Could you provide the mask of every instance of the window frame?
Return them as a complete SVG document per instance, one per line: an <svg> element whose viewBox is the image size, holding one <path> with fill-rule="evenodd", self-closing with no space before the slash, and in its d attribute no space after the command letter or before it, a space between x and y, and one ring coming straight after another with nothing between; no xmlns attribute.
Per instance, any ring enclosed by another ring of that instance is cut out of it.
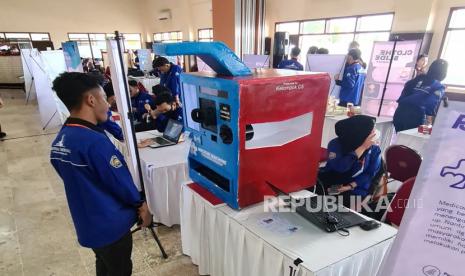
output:
<svg viewBox="0 0 465 276"><path fill-rule="evenodd" d="M183 40L183 35L182 31L178 30L177 31L173 31L159 32L153 33L152 36L153 42L169 43L176 42L182 42ZM160 34L163 38L163 34L169 34L169 37L173 33L177 33L177 37L181 36L181 38L178 38L174 40L172 39L167 39L155 40L155 35Z"/></svg>
<svg viewBox="0 0 465 276"><path fill-rule="evenodd" d="M16 32L5 32L3 31L1 32L0 33L4 35L3 36L5 40L11 40L11 38L7 38L6 35L7 34L15 33L22 34L28 34L29 38L29 41L52 41L51 38L50 32ZM48 40L32 40L32 38L31 34L47 34L48 36ZM16 40L18 39L13 39Z"/></svg>
<svg viewBox="0 0 465 276"><path fill-rule="evenodd" d="M438 55L439 58L442 58L445 44L447 36L450 30L451 31L461 30L465 31L465 27L457 28L450 28L449 26L451 22L453 12L457 10L465 10L465 6L461 6L457 7L454 7L450 8L450 9L446 25L444 30ZM443 83L446 85L453 87L464 89L465 87L465 83L463 84L459 84Z"/></svg>
<svg viewBox="0 0 465 276"><path fill-rule="evenodd" d="M209 42L213 41L213 28L200 28L199 30L198 28L197 35L197 39L199 42L202 41ZM212 35L208 37L204 37L202 38L201 39L200 34L203 31L207 31L211 32Z"/></svg>
<svg viewBox="0 0 465 276"><path fill-rule="evenodd" d="M298 36L298 46L301 47L302 39L303 37L320 36L343 35L352 35L351 41L354 41L357 36L361 34L380 34L387 33L391 34L395 16L395 12L385 12L379 13L357 15L347 16L331 17L319 18L296 20L284 21L279 22L275 22L275 33L278 27L278 24L289 23L298 23L298 34L290 34L290 36ZM377 16L381 16L383 15L391 15L392 19L390 29L375 31L358 31L359 20L364 17ZM352 32L329 32L329 24L330 20L340 19L344 19L347 18L355 18L354 28ZM303 33L303 24L307 22L311 22L314 21L324 21L324 31L317 33ZM306 61L306 55L303 60L300 61Z"/></svg>

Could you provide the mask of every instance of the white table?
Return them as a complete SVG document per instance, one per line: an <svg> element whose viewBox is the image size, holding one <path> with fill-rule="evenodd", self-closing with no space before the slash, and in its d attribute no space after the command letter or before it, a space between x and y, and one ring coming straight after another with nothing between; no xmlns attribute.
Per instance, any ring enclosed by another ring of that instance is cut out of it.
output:
<svg viewBox="0 0 465 276"><path fill-rule="evenodd" d="M383 224L379 229L367 233L358 227L350 228L350 237L343 237L335 233L326 233L321 230L295 213L279 213L278 216L299 227L298 231L290 235L278 235L258 224L259 219L271 214L264 212L263 202L236 212L224 204L214 206L185 184L182 186L181 203L181 233L183 253L191 257L193 263L199 266L199 274L204 275L246 276L250 275L285 276L293 275L300 276L353 276L358 275L375 276L397 232L394 228ZM295 266L294 262L298 257L304 262Z"/></svg>
<svg viewBox="0 0 465 276"><path fill-rule="evenodd" d="M376 123L375 127L380 131L381 136L380 147L383 152L386 148L390 146L394 131L392 120L392 118L384 117L376 117ZM329 142L333 139L337 137L335 131L335 124L339 121L348 118L346 115L339 115L337 116L325 116L322 138L321 147L327 148Z"/></svg>
<svg viewBox="0 0 465 276"><path fill-rule="evenodd" d="M154 221L159 222L167 226L171 226L176 224L180 224L180 192L182 183L189 180L187 158L190 146L190 139L178 144L179 145L157 148L145 148L139 149L139 155L144 179L146 198L149 209L154 216ZM152 131L141 132L136 134L137 140L151 138L162 135L158 132L154 130Z"/></svg>
<svg viewBox="0 0 465 276"><path fill-rule="evenodd" d="M397 133L397 137L396 144L400 145L404 145L415 150L421 155L423 155L424 149L424 147L429 139L430 139L431 135L427 134L418 133L417 127L413 129L411 129L403 131Z"/></svg>
<svg viewBox="0 0 465 276"><path fill-rule="evenodd" d="M155 77L139 77L129 76L129 79L135 80L139 82L147 89L150 94L152 94L152 87L160 83L160 79Z"/></svg>

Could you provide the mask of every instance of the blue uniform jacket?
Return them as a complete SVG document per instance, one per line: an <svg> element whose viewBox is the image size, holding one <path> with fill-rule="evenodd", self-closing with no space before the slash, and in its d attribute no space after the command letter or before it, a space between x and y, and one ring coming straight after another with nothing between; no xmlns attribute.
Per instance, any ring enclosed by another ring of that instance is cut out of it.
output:
<svg viewBox="0 0 465 276"><path fill-rule="evenodd" d="M350 65L348 64L345 66L344 73L342 80L336 80L337 85L341 86L339 98L340 98L340 103L346 104L348 103L352 103L356 106L360 105L361 94L363 87L366 75L362 66L358 62Z"/></svg>
<svg viewBox="0 0 465 276"><path fill-rule="evenodd" d="M144 106L144 105L148 103L154 110L155 106L154 101L152 98L148 93L144 92L139 92L139 94L134 97L131 98L131 105L132 107L137 109L137 110L134 114L136 120L140 122L142 121L142 115L146 113L148 113Z"/></svg>
<svg viewBox="0 0 465 276"><path fill-rule="evenodd" d="M170 70L169 72L160 74L160 85L161 85L169 89L174 97L178 96L179 98L181 93L180 75L182 72L182 68L179 66L172 63L170 63L171 65Z"/></svg>
<svg viewBox="0 0 465 276"><path fill-rule="evenodd" d="M303 71L303 65L299 63L296 59L292 59L288 60L282 60L278 65L278 69L287 69L292 70Z"/></svg>
<svg viewBox="0 0 465 276"><path fill-rule="evenodd" d="M431 85L423 85L423 81L419 81L414 87L414 79L406 83L404 90L398 100L399 105L407 105L418 108L424 115L431 116L435 116L437 111L438 106L440 101L444 95L445 91L445 86L440 83L441 82L435 80Z"/></svg>
<svg viewBox="0 0 465 276"><path fill-rule="evenodd" d="M167 124L170 118L171 119L176 120L180 122L183 122L183 112L182 108L177 108L176 110L167 112L158 116L155 121L156 127L159 132L164 132L166 128Z"/></svg>
<svg viewBox="0 0 465 276"><path fill-rule="evenodd" d="M141 197L135 185L123 156L115 147L105 134L103 130L89 122L74 118L69 118L58 134L51 147L51 163L59 175L63 180L69 207L79 242L82 246L92 248L99 248L110 244L118 240L130 230L137 220L137 209L142 203Z"/></svg>
<svg viewBox="0 0 465 276"><path fill-rule="evenodd" d="M107 114L108 116L108 120L102 123L98 124L99 127L107 131L113 136L120 141L124 141L124 137L123 132L120 126L112 120L112 114L110 109Z"/></svg>
<svg viewBox="0 0 465 276"><path fill-rule="evenodd" d="M338 140L338 138L332 139L328 145L329 158L324 169L325 171L344 174L350 172L351 177L348 180L346 184L348 184L353 181L357 182L357 187L352 192L352 194L357 195L365 196L368 194L372 180L381 167L381 151L379 146L373 145L366 153L360 161L354 152L343 154L341 145Z"/></svg>

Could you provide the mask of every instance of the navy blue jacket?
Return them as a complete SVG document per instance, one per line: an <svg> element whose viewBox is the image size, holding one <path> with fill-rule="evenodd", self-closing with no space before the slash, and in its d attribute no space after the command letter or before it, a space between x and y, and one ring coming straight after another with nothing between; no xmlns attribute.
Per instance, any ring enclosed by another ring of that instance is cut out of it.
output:
<svg viewBox="0 0 465 276"><path fill-rule="evenodd" d="M137 110L134 114L136 120L140 122L142 121L142 115L146 113L148 113L144 106L144 105L148 103L152 108L153 109L155 108L155 104L153 99L148 93L144 92L139 92L139 94L134 97L131 98L131 105L132 107L137 109Z"/></svg>
<svg viewBox="0 0 465 276"><path fill-rule="evenodd" d="M344 70L344 74L342 80L336 80L337 85L341 86L339 97L341 105L346 105L348 103L352 103L356 106L360 105L361 95L366 75L362 66L357 62L351 65L347 64L346 65Z"/></svg>
<svg viewBox="0 0 465 276"><path fill-rule="evenodd" d="M292 70L303 71L303 65L299 63L296 59L292 59L288 60L282 60L278 65L278 69L287 69Z"/></svg>
<svg viewBox="0 0 465 276"><path fill-rule="evenodd" d="M112 120L112 114L110 109L107 113L108 117L108 120L102 123L98 124L98 128L99 127L107 131L113 136L120 141L124 141L124 137L123 132L120 126Z"/></svg>
<svg viewBox="0 0 465 276"><path fill-rule="evenodd" d="M379 146L374 145L369 148L361 161L354 152L344 154L338 139L340 138L335 138L329 142L328 146L329 158L324 169L325 171L343 174L349 173L350 176L346 184L353 182L357 182L357 187L350 193L357 195L365 196L368 194L372 180L381 167L381 151Z"/></svg>
<svg viewBox="0 0 465 276"><path fill-rule="evenodd" d="M52 165L63 180L69 207L79 242L82 246L92 248L99 248L110 244L118 240L130 230L137 220L137 209L142 203L141 197L135 185L123 156L115 147L106 135L103 130L89 122L74 118L68 118L52 144L50 157Z"/></svg>
<svg viewBox="0 0 465 276"><path fill-rule="evenodd" d="M182 72L182 68L179 66L172 63L170 63L171 65L169 72L160 74L160 85L161 85L169 89L174 97L178 96L179 98L181 93L180 75Z"/></svg>
<svg viewBox="0 0 465 276"><path fill-rule="evenodd" d="M435 80L432 84L428 85L424 85L422 81L418 81L412 80L407 82L402 93L397 102L401 105L406 105L414 107L425 115L430 116L435 116L437 111L438 106L440 101L444 95L445 91L445 86L440 83L441 82Z"/></svg>
<svg viewBox="0 0 465 276"><path fill-rule="evenodd" d="M176 120L180 122L183 122L183 112L182 108L177 108L176 110L167 112L158 116L155 121L156 127L159 132L164 132L166 128L167 124L170 118L171 119Z"/></svg>

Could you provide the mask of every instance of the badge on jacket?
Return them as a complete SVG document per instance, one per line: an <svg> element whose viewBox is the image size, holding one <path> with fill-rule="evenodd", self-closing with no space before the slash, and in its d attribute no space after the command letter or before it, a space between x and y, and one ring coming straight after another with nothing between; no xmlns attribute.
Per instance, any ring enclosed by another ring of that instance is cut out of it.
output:
<svg viewBox="0 0 465 276"><path fill-rule="evenodd" d="M114 155L111 157L110 164L111 166L115 168L119 168L122 167L122 163L121 162L116 155Z"/></svg>

